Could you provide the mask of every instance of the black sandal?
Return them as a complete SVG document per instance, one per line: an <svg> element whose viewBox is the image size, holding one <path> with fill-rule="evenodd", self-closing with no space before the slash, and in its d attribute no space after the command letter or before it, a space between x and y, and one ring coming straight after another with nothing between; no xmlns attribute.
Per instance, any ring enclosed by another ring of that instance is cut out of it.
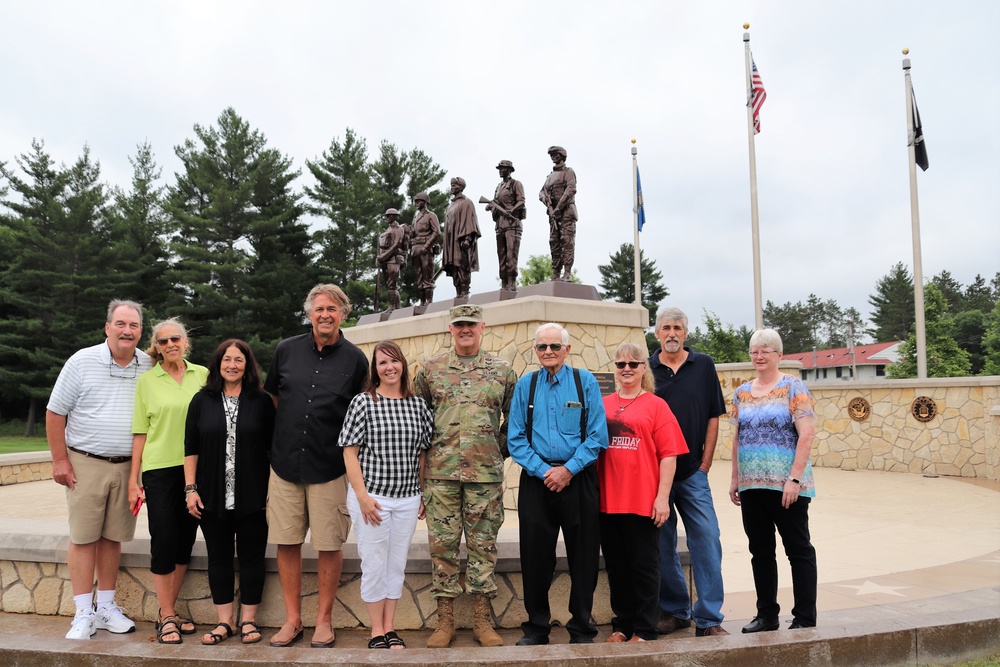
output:
<svg viewBox="0 0 1000 667"><path fill-rule="evenodd" d="M183 640L181 634L176 618L172 616L159 619L155 625L157 636L157 642L161 644L182 644ZM164 637L168 635L177 635L177 640L165 640Z"/></svg>
<svg viewBox="0 0 1000 667"><path fill-rule="evenodd" d="M191 635L196 633L197 629L195 624L192 620L183 618L177 615L178 628L181 635ZM185 625L190 625L190 628L186 628Z"/></svg>
<svg viewBox="0 0 1000 667"><path fill-rule="evenodd" d="M395 647L399 647L406 648L406 645L402 638L394 631L388 631L384 636L384 638L390 648Z"/></svg>
<svg viewBox="0 0 1000 667"><path fill-rule="evenodd" d="M207 642L204 636L201 641L202 645L212 646L217 645L231 637L235 634L233 628L229 625L222 622L218 622L213 629L223 628L226 631L224 635L219 633L211 632L207 634Z"/></svg>
<svg viewBox="0 0 1000 667"><path fill-rule="evenodd" d="M389 649L389 644L386 639L386 635L384 635L371 638L368 644L369 649Z"/></svg>
<svg viewBox="0 0 1000 667"><path fill-rule="evenodd" d="M254 621L240 621L240 630L241 642L244 644L251 644L259 642L262 640L262 634ZM256 639L247 640L247 637L254 634L258 635ZM251 626L251 630L246 632L245 628L247 626Z"/></svg>

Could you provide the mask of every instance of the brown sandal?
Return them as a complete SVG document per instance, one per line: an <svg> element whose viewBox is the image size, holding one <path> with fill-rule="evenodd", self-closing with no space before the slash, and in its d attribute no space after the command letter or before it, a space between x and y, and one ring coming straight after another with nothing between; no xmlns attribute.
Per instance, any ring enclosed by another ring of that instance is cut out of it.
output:
<svg viewBox="0 0 1000 667"><path fill-rule="evenodd" d="M221 643L234 635L233 628L229 625L220 621L213 629L223 628L225 630L225 634L219 634L213 631L202 638L201 643L205 645L213 646Z"/></svg>
<svg viewBox="0 0 1000 667"><path fill-rule="evenodd" d="M161 644L181 644L183 641L176 617L169 616L158 620L155 626L157 633L157 642ZM177 640L167 640L163 638L168 635L177 635Z"/></svg>

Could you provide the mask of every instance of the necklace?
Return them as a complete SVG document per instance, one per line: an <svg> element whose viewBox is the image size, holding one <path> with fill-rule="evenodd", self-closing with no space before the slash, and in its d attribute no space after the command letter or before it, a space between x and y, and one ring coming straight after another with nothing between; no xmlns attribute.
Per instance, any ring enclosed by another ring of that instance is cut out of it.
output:
<svg viewBox="0 0 1000 667"><path fill-rule="evenodd" d="M621 401L621 397L620 392L616 392L616 398L619 408L619 412L624 412L626 408L636 401L644 392L643 390L639 390L641 391L627 403L623 405Z"/></svg>

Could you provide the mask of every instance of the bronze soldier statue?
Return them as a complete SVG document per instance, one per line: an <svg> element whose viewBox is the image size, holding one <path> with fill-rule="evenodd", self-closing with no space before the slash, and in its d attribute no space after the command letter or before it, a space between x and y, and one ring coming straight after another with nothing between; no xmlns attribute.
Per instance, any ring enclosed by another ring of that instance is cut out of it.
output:
<svg viewBox="0 0 1000 667"><path fill-rule="evenodd" d="M445 214L444 244L442 259L442 269L452 278L458 299L468 299L471 282L471 273L479 270L478 253L478 240L481 235L474 206L471 200L464 196L463 192L466 186L466 181L460 177L451 178L451 191L453 198Z"/></svg>
<svg viewBox="0 0 1000 667"><path fill-rule="evenodd" d="M550 234L549 241L552 264L552 280L571 281L571 273L574 260L576 222L578 218L575 203L575 195L577 191L577 180L574 170L565 165L567 154L562 146L553 146L548 149L548 153L554 164L553 171L548 175L538 198L545 204L550 224Z"/></svg>
<svg viewBox="0 0 1000 667"><path fill-rule="evenodd" d="M400 295L398 289L398 282L400 270L405 264L408 252L409 234L409 227L398 224L399 212L396 208L388 208L383 216L390 225L379 238L379 249L377 257L377 263L385 278L389 304L387 313L400 308Z"/></svg>
<svg viewBox="0 0 1000 667"><path fill-rule="evenodd" d="M523 186L520 181L514 179L510 176L515 170L510 160L501 160L497 166L502 180L498 185L493 200L480 199L480 203L487 203L486 210L491 211L496 227L496 236L501 290L517 291L518 255L522 232L522 221L526 216L525 198Z"/></svg>
<svg viewBox="0 0 1000 667"><path fill-rule="evenodd" d="M434 259L441 252L440 239L440 226L438 216L428 208L429 198L427 192L421 192L414 196L413 200L417 210L412 221L412 259L417 281L418 295L420 299L420 306L426 306L433 301L434 284Z"/></svg>

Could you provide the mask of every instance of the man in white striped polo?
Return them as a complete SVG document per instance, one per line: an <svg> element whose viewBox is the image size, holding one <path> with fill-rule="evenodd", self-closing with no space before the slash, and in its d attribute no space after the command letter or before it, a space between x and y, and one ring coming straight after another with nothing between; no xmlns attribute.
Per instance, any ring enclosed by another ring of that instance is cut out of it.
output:
<svg viewBox="0 0 1000 667"><path fill-rule="evenodd" d="M52 456L54 481L65 486L69 511L70 537L67 560L76 608L76 614L66 639L88 639L100 628L116 633L132 632L136 627L114 600L122 543L133 540L136 519L128 503L128 483L132 454L132 415L137 377L153 365L145 352L136 349L142 335L142 306L136 302L113 300L109 304L105 329L107 341L75 352L61 370L47 405L46 420L47 437ZM97 598L95 606L93 590L95 572L97 581Z"/></svg>

